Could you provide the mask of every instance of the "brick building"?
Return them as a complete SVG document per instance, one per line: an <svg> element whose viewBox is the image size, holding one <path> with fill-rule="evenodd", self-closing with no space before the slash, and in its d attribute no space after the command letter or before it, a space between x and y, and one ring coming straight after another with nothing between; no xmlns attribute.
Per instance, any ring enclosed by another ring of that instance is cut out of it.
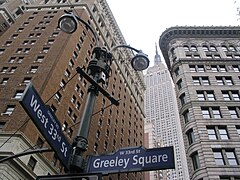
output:
<svg viewBox="0 0 240 180"><path fill-rule="evenodd" d="M0 156L4 157L37 147L50 147L21 106L18 101L29 82L35 87L45 103L51 107L61 124L62 129L70 143L71 143L76 134L83 109L89 83L75 72L76 67L80 66L86 69L91 57L92 49L97 45L91 31L79 24L77 31L70 35L63 32L58 28L58 21L65 10L72 10L95 30L98 35L100 45L110 49L116 45L126 43L106 1L82 0L84 1L27 1L18 6L23 11L4 31L0 37L0 126L1 130L0 137ZM143 128L144 124L143 93L145 89L142 73L134 71L125 59L129 59L133 56L132 52L125 49L119 49L114 52L111 77L104 87L115 99L120 99L120 106L110 106L110 101L101 94L96 98L95 113L92 117L88 150L85 155L106 153L112 152L122 147L137 146L143 145ZM37 175L56 174L64 173L63 167L55 153L34 154L13 159L0 164L1 169L0 176L7 179L35 179ZM128 174L111 175L109 179L115 179L116 177L134 179L143 179L143 173L126 173ZM0 6L6 6L5 2Z"/></svg>

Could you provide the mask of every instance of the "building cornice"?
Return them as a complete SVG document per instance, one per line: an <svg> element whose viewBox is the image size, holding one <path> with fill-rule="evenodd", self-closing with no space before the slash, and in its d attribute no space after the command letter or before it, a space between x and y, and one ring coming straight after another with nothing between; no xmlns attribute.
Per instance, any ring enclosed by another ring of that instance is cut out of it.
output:
<svg viewBox="0 0 240 180"><path fill-rule="evenodd" d="M161 35L159 41L159 45L162 52L164 58L168 66L169 68L170 66L168 51L169 47L168 46L170 42L174 39L181 38L240 38L240 26L174 26L176 27L171 27L165 30Z"/></svg>

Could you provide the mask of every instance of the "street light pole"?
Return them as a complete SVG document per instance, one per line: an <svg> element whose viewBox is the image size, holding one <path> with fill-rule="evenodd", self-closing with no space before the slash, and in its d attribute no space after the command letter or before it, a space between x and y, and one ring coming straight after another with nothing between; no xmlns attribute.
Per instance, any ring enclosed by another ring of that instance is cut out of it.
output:
<svg viewBox="0 0 240 180"><path fill-rule="evenodd" d="M93 58L89 63L88 68L87 70L88 74L84 74L84 72L79 69L77 69L80 74L84 75L89 79L90 77L93 81L89 87L88 89L88 93L86 102L83 113L81 118L80 125L77 136L74 140L73 145L72 144L73 148L72 156L70 162L70 172L75 173L83 171L84 173L85 166L85 162L82 156L85 151L87 150L88 140L87 141L89 130L90 124L96 98L99 92L99 89L104 90L99 87L102 87L97 84L97 83L101 83L99 82L105 83L105 79L109 77L111 61L112 55L109 53L105 51L107 50L97 47L93 49ZM89 77L86 76L88 75Z"/></svg>
<svg viewBox="0 0 240 180"><path fill-rule="evenodd" d="M100 47L96 35L91 26L81 19L73 14L66 11L66 14L61 17L58 22L59 28L65 32L70 34L76 31L78 22L83 23L87 28L91 30L95 38L98 46L94 48L92 54L92 60L88 63L87 74L79 67L77 68L77 72L81 74L85 79L91 83L88 89L88 93L86 102L81 120L79 129L76 137L72 145L73 149L69 162L70 173L79 173L85 171L86 163L83 157L83 153L87 150L88 142L88 135L90 126L91 118L93 111L96 97L100 92L111 101L114 105L119 105L119 102L112 97L108 92L99 85L100 82L104 84L109 77L110 76L112 60L112 56L111 52L119 48L127 48L132 50L138 53L131 59L131 64L134 70L139 71L145 70L149 65L149 60L146 54L142 53L142 51L136 49L130 46L126 45L119 45L114 47L109 51L104 47Z"/></svg>

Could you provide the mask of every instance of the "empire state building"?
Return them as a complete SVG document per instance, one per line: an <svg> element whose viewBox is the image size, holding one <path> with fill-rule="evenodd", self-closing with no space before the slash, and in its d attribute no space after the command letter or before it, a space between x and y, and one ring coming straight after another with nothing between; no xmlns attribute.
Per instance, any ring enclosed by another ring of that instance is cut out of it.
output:
<svg viewBox="0 0 240 180"><path fill-rule="evenodd" d="M154 143L153 147L157 147L174 146L175 156L175 170L166 170L155 172L149 179L156 179L179 180L185 180L189 179L186 163L185 151L183 145L183 137L178 135L181 134L181 130L178 112L176 99L174 91L174 87L171 79L170 74L164 63L162 62L156 46L156 53L154 59L154 65L148 69L146 74L144 78L146 86L145 97L145 109L146 115L145 124L151 123L154 128L152 128L153 132L150 141Z"/></svg>

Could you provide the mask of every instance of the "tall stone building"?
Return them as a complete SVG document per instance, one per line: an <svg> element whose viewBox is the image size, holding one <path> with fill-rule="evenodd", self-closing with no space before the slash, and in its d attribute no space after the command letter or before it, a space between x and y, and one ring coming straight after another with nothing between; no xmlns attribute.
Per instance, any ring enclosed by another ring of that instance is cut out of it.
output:
<svg viewBox="0 0 240 180"><path fill-rule="evenodd" d="M174 88L171 78L170 74L166 66L161 60L156 47L156 54L154 60L154 66L148 68L147 72L144 78L146 84L145 99L145 107L146 115L145 124L152 123L154 126L154 132L151 141L155 143L154 147L174 146L175 156L175 170L171 170L155 171L151 178L152 180L156 179L171 180L188 180L189 178L187 169L187 165L184 146L183 145L183 139L181 135L181 128L175 95Z"/></svg>
<svg viewBox="0 0 240 180"><path fill-rule="evenodd" d="M239 27L213 27L172 27L164 31L161 36L159 41L160 47L175 85L180 117L190 176L191 180L233 180L240 179L240 113L239 109L240 101L240 96L239 92L240 86L240 69L239 65L240 55Z"/></svg>
<svg viewBox="0 0 240 180"><path fill-rule="evenodd" d="M0 156L3 157L22 152L29 149L49 147L44 138L21 106L18 101L25 89L27 84L31 82L38 92L45 103L51 107L62 126L62 130L71 144L76 135L82 113L89 84L87 80L77 74L76 70L79 66L86 69L91 58L93 48L97 45L92 32L80 23L75 33L67 34L58 29L58 21L66 9L72 11L91 26L97 34L100 44L108 49L120 44L126 44L123 36L106 1L90 0L73 1L59 0L54 1L40 0L38 1L21 1L21 5L16 5L12 15L16 12L17 6L21 7L21 15L15 18L4 31L0 37ZM84 156L113 152L122 147L139 146L143 144L144 111L143 106L145 88L142 73L134 71L127 60L132 58L134 53L125 49L117 49L113 54L113 62L111 66L111 76L104 87L115 99L120 99L120 105L116 107L105 97L101 93L97 98L92 118L88 143L88 150ZM34 154L13 159L0 164L0 177L4 179L35 179L37 175L58 174L64 173L63 166L54 152ZM143 179L143 173L125 173L116 175L111 175L108 179ZM6 7L17 0L1 1L1 7Z"/></svg>

